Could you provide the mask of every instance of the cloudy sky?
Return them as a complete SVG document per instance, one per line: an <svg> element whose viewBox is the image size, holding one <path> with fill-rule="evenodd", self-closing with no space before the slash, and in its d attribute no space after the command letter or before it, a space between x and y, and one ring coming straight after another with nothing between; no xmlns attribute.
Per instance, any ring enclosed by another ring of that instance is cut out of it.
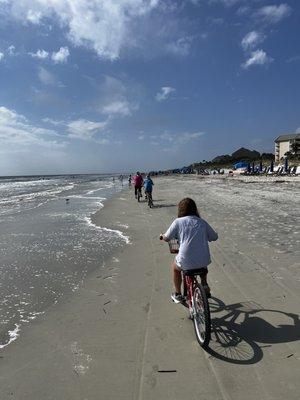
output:
<svg viewBox="0 0 300 400"><path fill-rule="evenodd" d="M280 134L300 131L300 0L103 0L0 0L0 175L46 173L114 172L178 167L233 151L241 146L262 151L273 151L273 139Z"/></svg>

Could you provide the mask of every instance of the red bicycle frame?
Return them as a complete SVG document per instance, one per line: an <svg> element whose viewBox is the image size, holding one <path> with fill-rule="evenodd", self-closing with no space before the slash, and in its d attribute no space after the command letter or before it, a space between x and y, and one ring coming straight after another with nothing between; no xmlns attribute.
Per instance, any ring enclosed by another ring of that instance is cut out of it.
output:
<svg viewBox="0 0 300 400"><path fill-rule="evenodd" d="M189 307L190 308L192 307L193 289L195 281L195 277L193 276L188 276L184 275L183 277L184 287L184 295L186 296L187 304Z"/></svg>

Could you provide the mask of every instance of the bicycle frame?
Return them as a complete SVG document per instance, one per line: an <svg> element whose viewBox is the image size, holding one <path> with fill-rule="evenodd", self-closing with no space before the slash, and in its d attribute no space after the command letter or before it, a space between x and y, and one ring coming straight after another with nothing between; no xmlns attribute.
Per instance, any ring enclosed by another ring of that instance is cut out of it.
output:
<svg viewBox="0 0 300 400"><path fill-rule="evenodd" d="M183 278L184 290L184 296L185 296L187 300L187 304L190 310L192 307L193 289L196 280L195 276L186 276L182 273Z"/></svg>

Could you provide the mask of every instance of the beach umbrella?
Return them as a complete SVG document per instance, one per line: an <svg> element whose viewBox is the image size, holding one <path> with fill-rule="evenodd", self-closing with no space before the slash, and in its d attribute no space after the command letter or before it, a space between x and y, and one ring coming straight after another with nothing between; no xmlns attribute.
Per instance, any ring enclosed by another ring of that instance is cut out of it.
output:
<svg viewBox="0 0 300 400"><path fill-rule="evenodd" d="M272 159L270 167L270 172L274 172L274 162Z"/></svg>
<svg viewBox="0 0 300 400"><path fill-rule="evenodd" d="M288 172L288 158L287 157L285 158L284 171L287 172Z"/></svg>
<svg viewBox="0 0 300 400"><path fill-rule="evenodd" d="M263 166L262 165L262 161L260 161L259 166L259 171L262 172Z"/></svg>

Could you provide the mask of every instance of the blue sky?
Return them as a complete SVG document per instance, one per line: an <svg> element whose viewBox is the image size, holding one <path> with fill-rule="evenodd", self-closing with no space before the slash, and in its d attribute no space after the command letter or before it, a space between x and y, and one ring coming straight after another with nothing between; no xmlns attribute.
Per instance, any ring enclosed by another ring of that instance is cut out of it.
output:
<svg viewBox="0 0 300 400"><path fill-rule="evenodd" d="M15 174L114 172L178 167L231 152L241 146L262 151L273 151L273 140L280 134L300 131L299 95L300 91L300 0L273 1L265 0L6 0L0 0L0 175Z"/></svg>

